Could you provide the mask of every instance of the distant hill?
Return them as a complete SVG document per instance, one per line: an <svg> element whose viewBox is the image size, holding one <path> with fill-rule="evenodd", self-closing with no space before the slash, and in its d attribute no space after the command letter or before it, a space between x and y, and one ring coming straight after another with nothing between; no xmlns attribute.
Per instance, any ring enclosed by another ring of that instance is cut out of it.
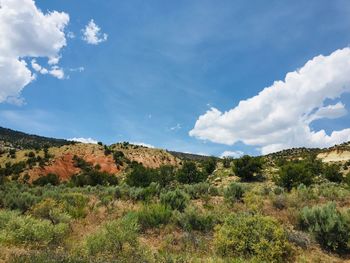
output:
<svg viewBox="0 0 350 263"><path fill-rule="evenodd" d="M6 128L0 127L0 142L5 145L11 147L18 149L37 149L45 147L43 146L53 147L57 147L65 145L72 144L72 142L62 139L49 138L35 135L28 134Z"/></svg>
<svg viewBox="0 0 350 263"><path fill-rule="evenodd" d="M208 159L213 157L211 156L200 155L198 154L186 153L173 151L168 151L169 153L178 158L182 160L199 161L207 160Z"/></svg>

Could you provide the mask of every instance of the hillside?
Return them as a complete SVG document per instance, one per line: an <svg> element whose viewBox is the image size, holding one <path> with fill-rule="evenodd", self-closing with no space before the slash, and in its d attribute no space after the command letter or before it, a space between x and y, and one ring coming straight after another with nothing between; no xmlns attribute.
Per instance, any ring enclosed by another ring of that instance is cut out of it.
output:
<svg viewBox="0 0 350 263"><path fill-rule="evenodd" d="M62 139L49 138L35 135L32 135L17 131L1 127L0 128L0 147L5 147L5 146L14 148L19 149L39 149L45 146L52 147L56 146L56 147L65 145L72 144L72 142Z"/></svg>
<svg viewBox="0 0 350 263"><path fill-rule="evenodd" d="M238 159L221 159L144 147L124 142L110 145L74 143L51 146L65 141L24 134L13 131L15 137L11 139L12 130L7 130L8 140L4 136L3 145L9 145L16 142L17 148L0 146L0 263L51 263L148 262L152 263L179 262L330 262L350 262L350 153L348 143L326 149L291 149L260 157L245 156ZM25 148L31 145L41 145L45 142L53 143L41 148Z"/></svg>

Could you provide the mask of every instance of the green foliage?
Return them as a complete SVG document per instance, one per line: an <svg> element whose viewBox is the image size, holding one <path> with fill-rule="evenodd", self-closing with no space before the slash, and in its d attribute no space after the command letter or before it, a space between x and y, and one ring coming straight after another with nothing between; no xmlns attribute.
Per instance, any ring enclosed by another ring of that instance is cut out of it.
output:
<svg viewBox="0 0 350 263"><path fill-rule="evenodd" d="M50 173L45 176L42 176L37 179L34 181L33 182L34 185L43 186L48 184L55 185L59 185L60 181L58 175L51 173Z"/></svg>
<svg viewBox="0 0 350 263"><path fill-rule="evenodd" d="M146 205L139 211L137 213L138 222L143 230L150 228L158 227L161 225L165 225L169 222L172 215L172 214L171 210L167 207L161 204L154 204L150 205Z"/></svg>
<svg viewBox="0 0 350 263"><path fill-rule="evenodd" d="M223 225L216 227L214 237L214 246L216 251L220 256L229 257L254 258L259 262L286 262L291 260L292 250L285 233L282 227L272 218L259 215L240 214L238 215L232 215L228 217Z"/></svg>
<svg viewBox="0 0 350 263"><path fill-rule="evenodd" d="M146 201L146 202L150 201L153 197L158 196L160 192L160 188L158 184L154 183L152 183L147 187L133 187L129 188L128 194L128 198L129 198L133 201Z"/></svg>
<svg viewBox="0 0 350 263"><path fill-rule="evenodd" d="M160 197L161 203L167 207L168 207L173 210L183 211L185 209L189 202L189 197L186 193L179 189L177 189L173 191L169 191L165 193L162 193Z"/></svg>
<svg viewBox="0 0 350 263"><path fill-rule="evenodd" d="M115 176L106 172L103 172L99 171L101 166L97 165L93 168L92 164L87 162L83 159L75 155L73 158L76 167L80 168L83 171L79 174L75 175L71 177L70 183L74 186L80 187L88 185L92 186L101 185L117 185L118 183L118 178Z"/></svg>
<svg viewBox="0 0 350 263"><path fill-rule="evenodd" d="M234 165L233 169L234 173L244 181L253 181L261 179L261 175L260 173L262 169L262 159L258 157L253 157L246 155L238 159L234 160Z"/></svg>
<svg viewBox="0 0 350 263"><path fill-rule="evenodd" d="M154 181L158 183L162 187L164 187L170 184L175 178L175 167L171 165L162 165L158 170L157 176L156 177Z"/></svg>
<svg viewBox="0 0 350 263"><path fill-rule="evenodd" d="M224 193L224 197L227 202L234 202L239 201L243 198L244 192L244 188L239 184L234 182L225 188Z"/></svg>
<svg viewBox="0 0 350 263"><path fill-rule="evenodd" d="M230 168L231 166L231 162L232 164L233 158L231 157L225 157L222 159L223 167L226 168Z"/></svg>
<svg viewBox="0 0 350 263"><path fill-rule="evenodd" d="M138 234L139 226L136 217L131 215L128 215L122 218L112 221L106 224L101 230L96 233L89 236L86 241L86 247L89 254L96 256L103 254L108 254L118 256L118 255L123 256L123 252L129 247L133 250L136 250L138 247Z"/></svg>
<svg viewBox="0 0 350 263"><path fill-rule="evenodd" d="M64 204L61 203L53 199L49 198L47 198L38 203L31 208L30 213L32 215L37 218L45 219L49 220L54 224L64 223L68 223L70 221L71 217L65 210Z"/></svg>
<svg viewBox="0 0 350 263"><path fill-rule="evenodd" d="M144 167L142 164L136 163L132 163L130 168L133 169L127 175L126 179L126 183L130 186L141 187L146 187L150 185L154 180L156 176L156 171L157 170Z"/></svg>
<svg viewBox="0 0 350 263"><path fill-rule="evenodd" d="M0 205L1 207L13 210L18 210L22 212L25 212L30 209L33 205L39 201L38 197L28 192L18 192L16 191L12 192L8 191L6 192L0 192L0 197L1 195L0 201Z"/></svg>
<svg viewBox="0 0 350 263"><path fill-rule="evenodd" d="M296 187L302 184L309 186L314 182L314 179L317 174L314 173L314 171L308 162L302 161L299 161L295 162L290 162L284 165L280 168L279 175L276 179L275 177L275 183L279 186L286 188L289 192L293 187Z"/></svg>
<svg viewBox="0 0 350 263"><path fill-rule="evenodd" d="M13 254L9 260L9 263L86 263L88 260L82 255L77 256L73 255L69 255L69 254L62 251L58 251L47 249L46 248L43 252L42 250L36 251L30 251L29 253L23 254Z"/></svg>
<svg viewBox="0 0 350 263"><path fill-rule="evenodd" d="M176 217L177 224L185 230L187 231L191 231L193 230L207 232L213 230L217 220L216 219L212 213L198 211L200 210L192 206L188 206L183 213L178 213Z"/></svg>
<svg viewBox="0 0 350 263"><path fill-rule="evenodd" d="M340 171L340 166L336 164L327 164L329 165L325 165L323 169L323 176L331 182L340 183L343 181L343 177Z"/></svg>
<svg viewBox="0 0 350 263"><path fill-rule="evenodd" d="M189 161L185 161L182 167L178 170L177 174L177 178L180 183L187 184L199 183L200 182L205 181L208 175L198 170L195 162Z"/></svg>
<svg viewBox="0 0 350 263"><path fill-rule="evenodd" d="M192 198L190 199L197 199L208 196L208 195L213 193L216 191L209 185L211 184L204 182L200 182L202 183L198 183L189 185L185 185L184 188L185 192Z"/></svg>
<svg viewBox="0 0 350 263"><path fill-rule="evenodd" d="M348 217L337 210L335 203L329 203L322 206L308 207L304 207L300 213L299 218L299 224L301 228L310 232L314 234L315 238L320 244L324 248L332 251L341 252L345 252L349 250L350 232L350 222Z"/></svg>
<svg viewBox="0 0 350 263"><path fill-rule="evenodd" d="M80 187L88 185L92 186L101 185L117 185L118 183L118 178L115 176L106 172L101 172L95 169L88 171L80 173L82 174L75 175L71 177L71 184L75 186Z"/></svg>
<svg viewBox="0 0 350 263"><path fill-rule="evenodd" d="M34 218L28 215L22 216L17 212L11 211L0 211L0 244L11 245L43 246L53 244L57 244L63 239L66 234L68 230L68 225L62 223L55 225L51 224L49 220L43 220Z"/></svg>
<svg viewBox="0 0 350 263"><path fill-rule="evenodd" d="M61 199L63 203L65 211L72 217L75 218L82 218L86 216L87 212L87 205L89 200L88 196L85 195L81 193L68 193L61 196Z"/></svg>
<svg viewBox="0 0 350 263"><path fill-rule="evenodd" d="M207 159L202 162L203 172L207 174L207 175L211 175L214 171L216 168L217 163L217 159L215 157L211 157Z"/></svg>

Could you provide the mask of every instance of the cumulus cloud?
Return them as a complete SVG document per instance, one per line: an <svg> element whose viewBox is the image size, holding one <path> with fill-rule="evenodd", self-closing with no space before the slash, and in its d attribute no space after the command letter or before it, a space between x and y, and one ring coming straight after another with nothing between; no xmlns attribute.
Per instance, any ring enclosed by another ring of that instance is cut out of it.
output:
<svg viewBox="0 0 350 263"><path fill-rule="evenodd" d="M244 155L245 154L241 151L224 151L221 155L220 157L229 157L238 158Z"/></svg>
<svg viewBox="0 0 350 263"><path fill-rule="evenodd" d="M326 147L350 140L350 128L332 132L328 134L323 130L314 131L310 126L311 122L318 119L331 118L337 118L346 114L345 106L340 102L333 105L325 105L327 101L338 100L342 94L350 92L350 48L345 48L336 51L327 56L320 55L307 62L302 68L287 74L284 81L277 81L271 86L264 89L257 95L249 99L240 101L236 107L226 112L222 112L215 108L209 110L197 120L194 127L188 134L197 138L227 145L232 145L239 141L246 144L260 147L263 154L293 147Z"/></svg>
<svg viewBox="0 0 350 263"><path fill-rule="evenodd" d="M96 24L95 23L93 19L92 18L82 31L83 33L83 40L87 42L89 44L96 45L107 40L108 36L106 33L101 33L101 28Z"/></svg>
<svg viewBox="0 0 350 263"><path fill-rule="evenodd" d="M37 8L33 0L0 0L0 103L9 100L9 98L18 98L23 88L35 79L35 75L32 73L24 59L40 57L48 58L50 64L57 64L59 60L59 53L66 44L66 40L64 30L69 21L69 15L63 12L52 11L45 14ZM39 65L36 61L32 61L32 66L35 71L42 74L49 73L57 77L62 76L57 74L57 68L52 68L50 72Z"/></svg>
<svg viewBox="0 0 350 263"><path fill-rule="evenodd" d="M149 148L155 148L155 146L153 146L153 145L142 142L130 142L130 144L137 145Z"/></svg>
<svg viewBox="0 0 350 263"><path fill-rule="evenodd" d="M78 137L78 138L75 137L67 140L71 141L78 142L89 144L97 144L98 142L98 141L93 139L89 137L89 138Z"/></svg>

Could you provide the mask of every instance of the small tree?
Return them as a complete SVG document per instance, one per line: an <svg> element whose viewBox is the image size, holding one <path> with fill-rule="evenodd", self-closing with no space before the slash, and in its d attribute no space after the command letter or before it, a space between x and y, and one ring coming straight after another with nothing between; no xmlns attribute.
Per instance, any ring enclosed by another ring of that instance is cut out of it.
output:
<svg viewBox="0 0 350 263"><path fill-rule="evenodd" d="M127 175L126 179L126 183L130 186L142 187L146 187L150 185L155 179L156 175L156 171L154 169L146 168L141 164L135 163L131 164L132 171Z"/></svg>
<svg viewBox="0 0 350 263"><path fill-rule="evenodd" d="M187 184L197 183L205 180L207 176L202 173L202 172L198 170L195 163L191 161L186 161L183 165L181 169L179 169L177 174L177 178L180 183Z"/></svg>
<svg viewBox="0 0 350 263"><path fill-rule="evenodd" d="M325 165L324 169L323 170L323 174L325 178L332 182L339 183L340 183L343 181L343 177L340 171L340 169L339 165L335 164L331 164L329 165Z"/></svg>
<svg viewBox="0 0 350 263"><path fill-rule="evenodd" d="M214 171L216 168L217 161L215 157L211 157L209 158L204 161L203 162L203 172L207 174L207 175L211 175Z"/></svg>
<svg viewBox="0 0 350 263"><path fill-rule="evenodd" d="M297 187L301 184L305 184L303 185L308 186L312 184L314 180L315 174L313 174L312 169L311 169L307 166L305 162L289 162L281 167L279 173L279 177L275 178L276 185L286 188L289 192L293 187Z"/></svg>
<svg viewBox="0 0 350 263"><path fill-rule="evenodd" d="M260 173L262 169L262 163L261 158L248 156L249 155L246 155L238 159L234 160L234 165L233 169L236 175L242 179L244 181L253 181L258 179L262 177Z"/></svg>

